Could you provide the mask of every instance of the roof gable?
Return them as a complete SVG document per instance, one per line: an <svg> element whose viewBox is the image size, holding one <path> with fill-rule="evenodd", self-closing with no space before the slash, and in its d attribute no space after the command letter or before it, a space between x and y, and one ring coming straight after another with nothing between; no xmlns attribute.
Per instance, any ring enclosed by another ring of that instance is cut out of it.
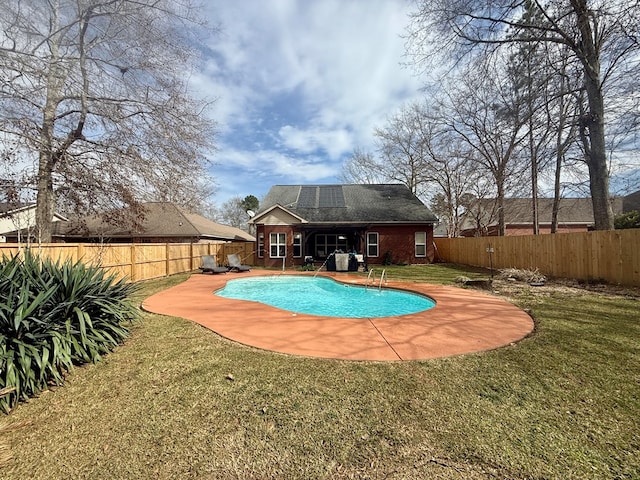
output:
<svg viewBox="0 0 640 480"><path fill-rule="evenodd" d="M306 223L306 220L278 204L262 211L248 222L254 224L258 223L270 225L280 225L285 224L287 225L299 223Z"/></svg>
<svg viewBox="0 0 640 480"><path fill-rule="evenodd" d="M276 185L272 187L263 201L255 223L261 223L257 220L265 212L276 205L280 205L288 211L310 223L436 223L438 218L405 186L400 184L375 184L357 185Z"/></svg>

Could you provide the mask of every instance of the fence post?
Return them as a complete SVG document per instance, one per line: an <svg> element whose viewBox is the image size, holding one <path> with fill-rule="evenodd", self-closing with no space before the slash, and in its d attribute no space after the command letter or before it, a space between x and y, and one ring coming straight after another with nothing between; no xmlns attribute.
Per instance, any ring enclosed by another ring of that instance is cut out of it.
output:
<svg viewBox="0 0 640 480"><path fill-rule="evenodd" d="M169 242L165 242L165 276L169 276L170 274L170 251Z"/></svg>
<svg viewBox="0 0 640 480"><path fill-rule="evenodd" d="M135 243L131 243L131 272L130 276L132 282L135 282L136 278L135 272L136 266L136 254Z"/></svg>

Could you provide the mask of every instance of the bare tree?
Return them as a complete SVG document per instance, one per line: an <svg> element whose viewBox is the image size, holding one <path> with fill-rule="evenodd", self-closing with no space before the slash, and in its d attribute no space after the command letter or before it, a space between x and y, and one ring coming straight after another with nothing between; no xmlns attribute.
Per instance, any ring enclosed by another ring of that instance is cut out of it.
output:
<svg viewBox="0 0 640 480"><path fill-rule="evenodd" d="M343 178L358 183L369 183L390 182L405 184L416 195L426 200L431 199L430 203L446 225L448 235L455 236L459 235L461 218L467 191L478 180L470 158L470 149L447 125L431 105L425 101L407 104L391 117L385 126L375 129L379 157L357 149L343 168Z"/></svg>
<svg viewBox="0 0 640 480"><path fill-rule="evenodd" d="M605 139L605 85L635 75L639 50L640 6L639 1L613 0L557 0L543 3L533 0L514 2L508 0L460 2L456 0L421 0L416 11L412 15L408 38L408 49L414 63L421 65L436 58L442 51L453 52L458 60L478 47L494 48L507 43L550 43L566 45L582 67L587 104L580 121L585 158L589 172L590 189L593 203L596 229L613 229L613 215L609 200L609 175ZM536 21L521 13L526 10L535 12Z"/></svg>
<svg viewBox="0 0 640 480"><path fill-rule="evenodd" d="M476 183L472 184L469 192L465 194L463 206L465 207L462 220L465 230L473 231L473 237L485 236L494 234L491 227L498 217L498 205L494 196L495 188L492 183L486 179L484 175L479 175ZM462 233L467 234L467 232Z"/></svg>
<svg viewBox="0 0 640 480"><path fill-rule="evenodd" d="M37 167L32 173L37 195L37 223L40 241L51 241L51 218L58 198L77 209L130 205L149 192L164 187L155 172L171 169L171 179L200 175L212 145L214 124L205 116L208 105L191 97L188 92L188 76L196 56L197 33L202 27L190 0L20 0L3 5L0 27L0 131L16 139Z"/></svg>
<svg viewBox="0 0 640 480"><path fill-rule="evenodd" d="M382 183L388 180L384 172L384 167L376 158L373 153L365 151L357 147L345 162L342 167L340 178L344 183L365 184L369 184Z"/></svg>
<svg viewBox="0 0 640 480"><path fill-rule="evenodd" d="M505 235L504 200L510 189L517 183L526 179L522 163L521 147L526 137L527 117L523 113L509 75L500 76L495 74L494 69L500 67L492 60L465 72L449 90L447 102L440 110L449 112L448 117L449 127L472 149L473 153L470 157L481 175L491 179L495 191L498 217L498 235Z"/></svg>
<svg viewBox="0 0 640 480"><path fill-rule="evenodd" d="M216 192L217 185L213 178L202 168L198 168L194 171L186 171L182 165L169 164L160 169L151 169L144 178L145 186L140 194L140 200L149 202L153 201L170 202L182 207L191 212L202 214L208 210L214 203L213 198Z"/></svg>
<svg viewBox="0 0 640 480"><path fill-rule="evenodd" d="M374 133L377 138L378 149L385 177L392 181L406 185L415 195L420 196L424 194L424 188L427 182L429 173L429 142L434 133L434 123L428 121L423 107L420 103L414 102L404 106L388 120L386 125L382 128L376 128Z"/></svg>
<svg viewBox="0 0 640 480"><path fill-rule="evenodd" d="M564 45L532 43L516 44L515 49L509 60L508 69L515 81L516 95L523 107L522 112L527 120L526 157L530 165L532 217L533 234L539 234L538 198L539 194L539 177L553 178L555 200L552 215L552 232L555 231L553 224L557 225L557 213L559 206L560 188L565 155L570 149L578 147L576 135L577 119L577 107L583 98L582 75L575 62L570 63Z"/></svg>
<svg viewBox="0 0 640 480"><path fill-rule="evenodd" d="M342 179L356 183L373 183L388 182L404 184L417 196L423 196L428 193L427 188L433 174L433 157L435 153L432 143L438 134L438 122L430 112L426 103L413 102L403 106L389 118L384 126L375 128L377 156L357 148L343 166Z"/></svg>
<svg viewBox="0 0 640 480"><path fill-rule="evenodd" d="M527 119L527 142L528 158L530 165L531 184L532 230L533 235L539 234L538 181L538 174L540 166L540 160L539 155L541 147L546 141L549 131L544 127L550 124L537 121L544 106L543 101L545 97L543 93L547 84L547 79L542 68L543 63L539 43L531 42L517 46L515 53L511 55L509 62L508 69L515 79L516 94L524 108L524 114Z"/></svg>
<svg viewBox="0 0 640 480"><path fill-rule="evenodd" d="M222 206L216 211L216 221L221 223L227 225L241 229L249 233L250 231L248 222L250 218L247 213L248 197L244 199L239 196L234 196L222 204Z"/></svg>
<svg viewBox="0 0 640 480"><path fill-rule="evenodd" d="M463 213L469 208L474 187L482 182L479 171L472 158L474 152L453 130L446 130L441 126L442 130L430 140L429 180L428 184L434 187L435 195L432 196L430 203L434 212L445 225L448 237L456 237L461 234L463 217Z"/></svg>
<svg viewBox="0 0 640 480"><path fill-rule="evenodd" d="M545 114L541 120L548 125L548 129L553 135L549 137L551 146L549 155L556 159L553 163L553 199L550 233L557 233L561 197L563 172L567 162L566 156L571 150L576 148L579 105L583 104L584 91L581 87L583 76L573 71L580 68L570 63L570 58L566 53L566 47L562 45L545 45L546 66L552 69L553 73L552 77L549 81L553 86L544 90L544 96Z"/></svg>

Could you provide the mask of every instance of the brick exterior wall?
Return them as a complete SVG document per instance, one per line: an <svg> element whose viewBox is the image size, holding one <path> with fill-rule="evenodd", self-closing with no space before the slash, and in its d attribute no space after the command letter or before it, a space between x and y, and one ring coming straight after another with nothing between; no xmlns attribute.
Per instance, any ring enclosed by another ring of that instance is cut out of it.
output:
<svg viewBox="0 0 640 480"><path fill-rule="evenodd" d="M386 251L390 254L392 263L409 264L425 264L432 263L435 255L433 240L433 226L429 224L419 225L391 226L386 225L370 226L366 232L378 232L378 257L366 257L366 263L374 265L384 264ZM286 254L285 264L286 268L303 265L305 255L311 255L311 252L304 252L304 242L302 256L298 258L293 258L294 248L293 244L294 234L300 231L295 225L269 225L257 224L256 237L259 243L261 234L264 239L264 254L262 258L256 256L256 263L261 266L273 268L283 268L283 258L270 258L270 233L286 233ZM426 257L415 257L415 232L426 232ZM361 253L366 254L366 245L363 243ZM350 230L348 227L343 230Z"/></svg>
<svg viewBox="0 0 640 480"><path fill-rule="evenodd" d="M294 227L286 225L258 225L256 237L259 242L260 234L264 234L264 258L256 257L256 262L260 265L266 267L281 268L283 264L283 258L270 258L270 233L286 233L286 252L285 267L291 267L295 265L302 265L304 262L304 258L298 258L294 259L293 254L293 243ZM258 247L256 244L256 250Z"/></svg>
<svg viewBox="0 0 640 480"><path fill-rule="evenodd" d="M434 257L433 232L433 227L430 225L417 226L411 225L405 226L372 226L367 232L377 232L379 237L379 256L375 258L368 257L367 264L382 264L385 260L386 252L389 252L392 263L399 264L425 264L432 263ZM415 257L415 232L427 232L427 246L426 257Z"/></svg>

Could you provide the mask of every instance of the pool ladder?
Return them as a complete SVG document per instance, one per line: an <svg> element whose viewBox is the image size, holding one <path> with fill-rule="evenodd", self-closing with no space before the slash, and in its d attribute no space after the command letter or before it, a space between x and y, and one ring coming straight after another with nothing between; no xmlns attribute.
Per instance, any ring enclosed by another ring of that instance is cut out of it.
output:
<svg viewBox="0 0 640 480"><path fill-rule="evenodd" d="M383 269L380 277L379 288L380 291L382 286L383 281L385 281L385 286L387 283L385 280L386 270L387 269Z"/></svg>
<svg viewBox="0 0 640 480"><path fill-rule="evenodd" d="M365 288L368 288L370 279L371 281L371 285L375 287L375 272L372 268L369 272L367 279L365 283ZM386 269L383 269L381 274L380 279L378 286L379 291L380 290L382 286L382 284L385 279L386 273ZM386 286L386 281L385 284Z"/></svg>
<svg viewBox="0 0 640 480"><path fill-rule="evenodd" d="M369 284L369 281L372 280L372 282L375 282L375 273L374 269L370 269L368 274L367 279L365 283L365 289L368 288ZM374 278L371 278L372 277ZM373 283L372 284L373 286Z"/></svg>

